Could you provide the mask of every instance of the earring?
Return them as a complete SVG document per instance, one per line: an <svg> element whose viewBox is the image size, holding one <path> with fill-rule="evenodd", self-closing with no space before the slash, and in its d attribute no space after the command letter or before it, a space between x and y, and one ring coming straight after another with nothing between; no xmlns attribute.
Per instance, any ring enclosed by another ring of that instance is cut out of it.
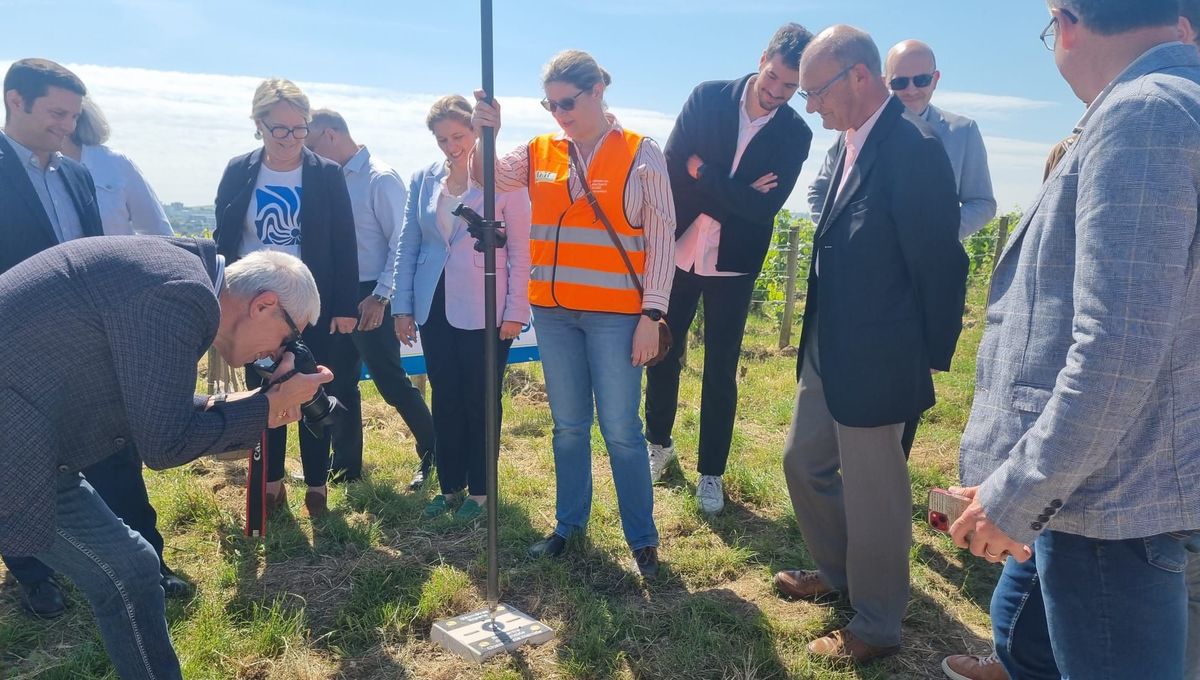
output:
<svg viewBox="0 0 1200 680"><path fill-rule="evenodd" d="M262 140L263 138L261 132L262 131L256 130L254 133L254 138L257 140Z"/></svg>

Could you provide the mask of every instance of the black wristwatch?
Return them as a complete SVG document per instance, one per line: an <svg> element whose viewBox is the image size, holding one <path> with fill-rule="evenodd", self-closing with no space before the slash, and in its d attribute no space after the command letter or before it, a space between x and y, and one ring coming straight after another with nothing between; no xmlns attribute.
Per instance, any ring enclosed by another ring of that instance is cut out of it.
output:
<svg viewBox="0 0 1200 680"><path fill-rule="evenodd" d="M655 309L642 309L641 314L649 318L653 321L657 322L663 320L666 315L662 311Z"/></svg>

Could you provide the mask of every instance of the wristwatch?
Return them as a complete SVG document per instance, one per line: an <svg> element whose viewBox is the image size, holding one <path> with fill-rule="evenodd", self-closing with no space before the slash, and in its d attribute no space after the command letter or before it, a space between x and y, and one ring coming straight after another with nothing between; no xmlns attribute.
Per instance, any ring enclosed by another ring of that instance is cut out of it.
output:
<svg viewBox="0 0 1200 680"><path fill-rule="evenodd" d="M376 294L372 294L371 297L377 302L381 304L386 305L390 303L390 298L382 295Z"/></svg>
<svg viewBox="0 0 1200 680"><path fill-rule="evenodd" d="M666 315L662 311L655 309L642 309L641 314L649 318L653 321L657 322L663 320Z"/></svg>

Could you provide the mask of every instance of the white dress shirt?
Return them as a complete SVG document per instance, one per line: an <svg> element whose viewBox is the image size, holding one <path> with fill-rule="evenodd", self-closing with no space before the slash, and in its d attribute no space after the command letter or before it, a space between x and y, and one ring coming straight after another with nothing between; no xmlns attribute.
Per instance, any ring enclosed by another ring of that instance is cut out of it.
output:
<svg viewBox="0 0 1200 680"><path fill-rule="evenodd" d="M154 235L173 236L174 232L159 200L137 167L129 158L103 145L86 145L81 148L80 161L92 175L95 186L97 202L105 235Z"/></svg>
<svg viewBox="0 0 1200 680"><path fill-rule="evenodd" d="M391 167L371 156L366 146L360 146L359 151L342 167L351 202L356 232L359 278L361 282L376 281L374 294L388 298L392 296L396 254L398 250L400 233L404 221L407 192L405 184Z"/></svg>

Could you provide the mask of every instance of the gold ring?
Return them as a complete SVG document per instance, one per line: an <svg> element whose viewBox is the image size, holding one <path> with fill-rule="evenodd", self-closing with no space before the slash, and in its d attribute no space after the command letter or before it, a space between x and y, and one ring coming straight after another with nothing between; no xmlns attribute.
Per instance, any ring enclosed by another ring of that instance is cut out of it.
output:
<svg viewBox="0 0 1200 680"><path fill-rule="evenodd" d="M286 410L278 412L278 418L282 419L286 418L288 414Z"/></svg>
<svg viewBox="0 0 1200 680"><path fill-rule="evenodd" d="M995 554L985 548L984 552L986 556L995 559L999 558L1000 556L999 554Z"/></svg>

